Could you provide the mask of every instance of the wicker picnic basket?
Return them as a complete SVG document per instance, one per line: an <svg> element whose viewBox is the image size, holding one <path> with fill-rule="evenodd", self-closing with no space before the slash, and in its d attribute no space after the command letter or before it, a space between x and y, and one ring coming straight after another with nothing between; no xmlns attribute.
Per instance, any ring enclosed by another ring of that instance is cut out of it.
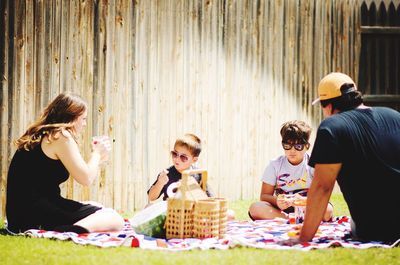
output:
<svg viewBox="0 0 400 265"><path fill-rule="evenodd" d="M215 198L215 200L219 202L219 238L223 238L225 236L227 224L227 200L223 198Z"/></svg>
<svg viewBox="0 0 400 265"><path fill-rule="evenodd" d="M220 238L224 237L226 229L226 223L227 201L222 198L208 198L205 192L207 177L207 171L202 169L195 170L185 170L182 174L181 183L175 198L169 198L167 204L167 214L165 224L167 239L176 238ZM202 174L202 188L191 175Z"/></svg>

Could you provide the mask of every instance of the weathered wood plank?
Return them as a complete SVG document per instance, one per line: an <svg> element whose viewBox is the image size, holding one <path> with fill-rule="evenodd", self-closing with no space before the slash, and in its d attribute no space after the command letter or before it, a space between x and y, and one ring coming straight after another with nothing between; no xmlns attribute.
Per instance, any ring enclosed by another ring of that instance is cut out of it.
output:
<svg viewBox="0 0 400 265"><path fill-rule="evenodd" d="M378 102L382 103L389 102L393 102L400 103L400 95L397 94L393 95L369 95L367 94L362 96L365 102Z"/></svg>
<svg viewBox="0 0 400 265"><path fill-rule="evenodd" d="M12 75L9 75L9 52L14 48L10 47L10 28L8 27L10 20L10 3L7 1L0 1L0 32L3 32L4 37L0 38L0 99L1 103L0 108L0 120L1 118L0 127L0 159L1 157L0 166L0 208L1 212L0 215L3 220L5 216L5 209L6 191L8 167L10 160L10 155L12 148L9 135L11 128L9 122L9 116L10 110L13 107L9 98L9 93L12 79Z"/></svg>
<svg viewBox="0 0 400 265"><path fill-rule="evenodd" d="M360 31L362 32L360 33L371 34L400 34L400 27L392 27L374 26L361 26Z"/></svg>

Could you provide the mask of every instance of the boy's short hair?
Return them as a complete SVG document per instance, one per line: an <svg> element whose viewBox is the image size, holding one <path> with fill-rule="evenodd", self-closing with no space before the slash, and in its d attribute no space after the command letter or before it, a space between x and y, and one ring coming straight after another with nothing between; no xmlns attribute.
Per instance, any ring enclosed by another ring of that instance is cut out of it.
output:
<svg viewBox="0 0 400 265"><path fill-rule="evenodd" d="M284 123L281 128L280 133L282 137L282 142L286 142L302 143L304 144L309 143L309 139L311 134L311 127L303 121L295 120Z"/></svg>
<svg viewBox="0 0 400 265"><path fill-rule="evenodd" d="M189 133L181 137L180 137L175 141L174 148L177 146L184 147L186 147L194 157L198 157L201 151L201 142L200 138L193 134Z"/></svg>

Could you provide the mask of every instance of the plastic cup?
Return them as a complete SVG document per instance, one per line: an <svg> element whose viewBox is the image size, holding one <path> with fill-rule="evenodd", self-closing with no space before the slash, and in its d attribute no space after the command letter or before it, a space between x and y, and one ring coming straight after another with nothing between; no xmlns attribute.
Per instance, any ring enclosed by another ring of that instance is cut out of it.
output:
<svg viewBox="0 0 400 265"><path fill-rule="evenodd" d="M296 222L295 213L289 213L289 223L292 224L296 224Z"/></svg>
<svg viewBox="0 0 400 265"><path fill-rule="evenodd" d="M303 223L304 221L305 214L306 208L306 206L294 206L295 210L295 223L298 224Z"/></svg>

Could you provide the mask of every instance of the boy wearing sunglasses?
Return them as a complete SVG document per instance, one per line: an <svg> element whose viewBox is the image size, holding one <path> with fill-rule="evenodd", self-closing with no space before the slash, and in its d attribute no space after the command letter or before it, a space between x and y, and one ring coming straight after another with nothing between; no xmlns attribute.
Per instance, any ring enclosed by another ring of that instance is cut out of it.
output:
<svg viewBox="0 0 400 265"><path fill-rule="evenodd" d="M262 177L262 185L260 197L261 201L253 203L249 209L249 215L252 220L272 219L276 217L287 218L289 213L294 212L293 201L288 195L297 194L301 196L307 196L307 192L311 184L314 172L314 168L308 166L309 156L306 151L310 148L309 140L311 132L311 127L302 121L295 120L284 123L282 126L280 132L282 139L282 147L285 154L271 161L266 168ZM323 220L326 221L330 220L333 214L333 208L331 204L328 204Z"/></svg>
<svg viewBox="0 0 400 265"><path fill-rule="evenodd" d="M192 134L185 134L183 137L179 138L175 141L174 148L171 152L172 162L173 160L173 165L159 173L156 180L147 192L148 196L150 202L156 200L162 195L163 200L167 200L168 197L176 192L177 183L181 178L181 174L183 171L193 167L193 164L198 161L198 158L201 151L201 141L196 135ZM206 192L209 197L213 196L207 183ZM201 179L200 175L194 175L194 177L200 185Z"/></svg>

